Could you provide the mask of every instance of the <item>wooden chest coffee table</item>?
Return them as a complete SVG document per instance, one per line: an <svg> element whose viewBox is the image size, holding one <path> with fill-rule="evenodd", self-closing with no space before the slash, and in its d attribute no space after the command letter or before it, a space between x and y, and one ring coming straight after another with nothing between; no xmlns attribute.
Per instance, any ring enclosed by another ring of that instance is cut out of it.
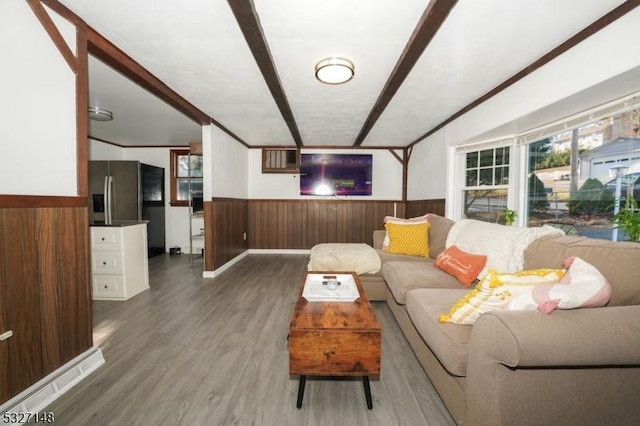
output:
<svg viewBox="0 0 640 426"><path fill-rule="evenodd" d="M292 317L289 330L289 361L290 375L300 375L297 408L301 408L307 376L362 376L367 406L372 409L372 402L369 381L369 376L380 376L381 329L370 304L364 293L361 282L355 273L350 274L361 296L352 302L310 302L303 297L304 284L309 274L333 275L346 273L315 272L305 274L298 299Z"/></svg>

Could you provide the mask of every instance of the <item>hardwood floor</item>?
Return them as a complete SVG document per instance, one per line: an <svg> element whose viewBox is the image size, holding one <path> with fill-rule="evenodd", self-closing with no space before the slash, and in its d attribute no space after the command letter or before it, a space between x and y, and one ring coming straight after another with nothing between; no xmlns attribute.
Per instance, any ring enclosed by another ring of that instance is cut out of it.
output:
<svg viewBox="0 0 640 426"><path fill-rule="evenodd" d="M198 263L190 270L188 256L161 255L150 259L150 289L125 302L94 301L94 341L104 352L105 364L46 409L54 412L57 425L349 425L451 425L455 424L413 354L385 303L373 302L374 311L382 327L382 358L381 377L371 380L373 410L367 410L361 379L308 379L302 409L296 409L298 379L288 375L287 332L291 315L308 259L306 255L249 255L214 279L203 279L201 267Z"/></svg>

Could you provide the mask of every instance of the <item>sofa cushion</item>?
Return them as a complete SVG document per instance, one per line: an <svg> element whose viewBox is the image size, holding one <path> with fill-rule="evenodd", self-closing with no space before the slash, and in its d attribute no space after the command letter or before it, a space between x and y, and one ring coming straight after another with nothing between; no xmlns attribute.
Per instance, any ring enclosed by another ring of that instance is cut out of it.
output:
<svg viewBox="0 0 640 426"><path fill-rule="evenodd" d="M376 249L377 254L381 260L382 265L387 262L392 261L408 261L420 263L427 263L431 261L427 259L422 257L400 255L402 254L394 254L386 252L381 249Z"/></svg>
<svg viewBox="0 0 640 426"><path fill-rule="evenodd" d="M406 295L409 290L420 288L445 288L460 289L462 286L456 278L435 267L432 260L428 259L422 262L418 262L406 260L397 260L384 262L381 271L383 277L396 302L403 305L406 303Z"/></svg>
<svg viewBox="0 0 640 426"><path fill-rule="evenodd" d="M456 376L466 376L466 372L469 342L471 338L472 326L438 322L438 316L449 309L451 305L469 290L463 289L415 289L408 292L406 299L406 307L408 314L417 330L429 347L449 373Z"/></svg>
<svg viewBox="0 0 640 426"><path fill-rule="evenodd" d="M542 268L556 268L560 266L565 258L571 256L577 256L596 267L608 281L611 285L612 294L608 306L615 306L636 305L640 304L640 268L636 267L640 258L640 244L632 242L614 242L583 237L566 236L553 238L542 238L531 243L524 253L525 269Z"/></svg>
<svg viewBox="0 0 640 426"><path fill-rule="evenodd" d="M384 224L389 236L389 244L385 251L395 254L402 254L410 256L428 257L429 251L428 233L429 225L427 222L410 224L401 224L390 222Z"/></svg>
<svg viewBox="0 0 640 426"><path fill-rule="evenodd" d="M429 232L429 256L434 260L445 248L448 234L455 222L445 217L432 213L428 213L427 218L430 225Z"/></svg>

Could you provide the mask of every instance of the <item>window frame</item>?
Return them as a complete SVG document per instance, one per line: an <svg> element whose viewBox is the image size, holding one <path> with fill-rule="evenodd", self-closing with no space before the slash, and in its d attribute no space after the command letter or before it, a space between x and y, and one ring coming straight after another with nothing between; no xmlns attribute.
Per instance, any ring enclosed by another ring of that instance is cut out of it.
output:
<svg viewBox="0 0 640 426"><path fill-rule="evenodd" d="M178 179L184 179L184 177L178 177L178 169L179 171L178 163L179 157L187 155L193 155L202 156L199 154L192 154L189 149L170 149L170 206L178 206L189 207L189 200L178 200ZM194 180L203 181L203 177L193 177L190 179Z"/></svg>
<svg viewBox="0 0 640 426"><path fill-rule="evenodd" d="M515 209L513 200L518 199L513 195L517 192L516 185L516 179L514 179L514 165L517 159L516 153L517 149L513 139L501 141L497 143L462 146L456 149L457 163L459 165L458 174L458 199L456 217L461 218L466 218L466 195L468 191L491 190L506 190L506 207L510 209ZM493 184L481 184L478 181L476 185L468 185L467 178L467 174L469 170L477 170L479 180L479 171L490 169L493 171L491 176L495 177L495 171L499 168L507 167L507 183L496 184L494 179ZM493 159L491 165L481 165L480 158L482 151L493 150ZM508 157L499 164L496 160L496 149L508 149ZM469 167L468 160L468 154L478 153L478 164L474 167Z"/></svg>
<svg viewBox="0 0 640 426"><path fill-rule="evenodd" d="M640 110L640 92L636 92L601 105L586 109L571 116L564 117L535 128L513 134L500 140L496 139L470 144L449 145L448 164L452 171L448 174L454 183L447 191L446 202L446 211L449 217L460 219L464 217L464 191L472 188L466 186L466 153L493 147L511 145L508 193L508 209L516 210L518 214L515 226L527 226L529 215L528 207L529 145L545 138L555 135L568 129L578 128L602 119L625 113L632 110ZM636 138L640 132L640 114L632 130L636 132Z"/></svg>
<svg viewBox="0 0 640 426"><path fill-rule="evenodd" d="M280 173L297 174L300 170L300 150L297 148L290 148L271 147L262 149L262 173ZM293 161L290 161L291 157L293 157Z"/></svg>

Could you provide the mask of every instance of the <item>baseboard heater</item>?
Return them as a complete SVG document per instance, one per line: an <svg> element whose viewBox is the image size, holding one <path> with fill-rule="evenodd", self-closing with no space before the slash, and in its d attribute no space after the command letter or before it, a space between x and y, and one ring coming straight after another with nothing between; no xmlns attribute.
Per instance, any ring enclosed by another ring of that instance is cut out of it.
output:
<svg viewBox="0 0 640 426"><path fill-rule="evenodd" d="M0 408L0 425L20 425L25 423L6 423L3 414L7 412L18 413L36 413L41 411L106 362L99 348L92 348L67 363L31 386L5 403Z"/></svg>

